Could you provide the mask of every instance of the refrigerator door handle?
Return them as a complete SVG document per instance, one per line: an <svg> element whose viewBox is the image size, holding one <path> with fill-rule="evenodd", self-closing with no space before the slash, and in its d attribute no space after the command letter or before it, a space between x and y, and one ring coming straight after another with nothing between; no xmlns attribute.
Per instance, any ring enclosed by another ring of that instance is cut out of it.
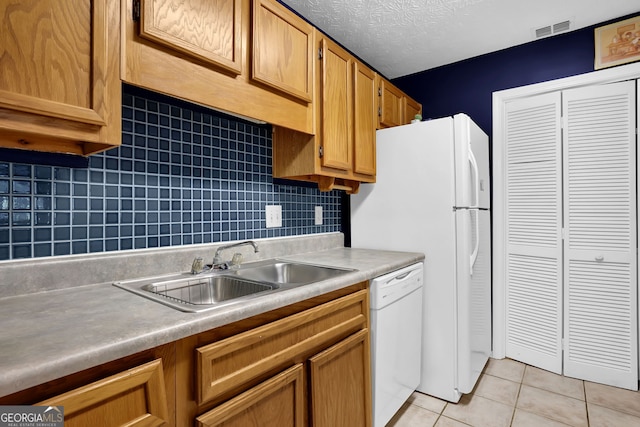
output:
<svg viewBox="0 0 640 427"><path fill-rule="evenodd" d="M480 201L479 200L480 195L479 184L479 172L477 162L472 150L469 146L468 156L472 171L473 172L472 177L473 188L475 199L468 204L471 206L479 206Z"/></svg>
<svg viewBox="0 0 640 427"><path fill-rule="evenodd" d="M475 228L474 232L475 242L474 248L470 256L470 275L472 276L474 271L474 267L478 256L479 246L479 223L478 210L469 210L470 220L475 212L476 217L475 222Z"/></svg>
<svg viewBox="0 0 640 427"><path fill-rule="evenodd" d="M471 206L479 206L479 174L477 162L473 153L470 146L469 148L469 161L471 166L472 174L473 191L475 192L475 199L472 201ZM470 256L470 275L473 275L474 266L478 255L479 245L479 229L478 218L476 217L475 226L475 243L474 248ZM470 220L472 214L470 210ZM477 216L477 211L474 212Z"/></svg>

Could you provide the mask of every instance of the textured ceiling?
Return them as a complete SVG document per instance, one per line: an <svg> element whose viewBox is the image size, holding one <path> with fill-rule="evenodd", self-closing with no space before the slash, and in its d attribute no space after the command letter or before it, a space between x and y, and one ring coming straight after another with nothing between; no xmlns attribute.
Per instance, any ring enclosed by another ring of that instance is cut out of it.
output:
<svg viewBox="0 0 640 427"><path fill-rule="evenodd" d="M640 12L640 0L280 0L388 78L394 78L433 68L535 40L534 29L571 20L571 30L582 28L622 16Z"/></svg>

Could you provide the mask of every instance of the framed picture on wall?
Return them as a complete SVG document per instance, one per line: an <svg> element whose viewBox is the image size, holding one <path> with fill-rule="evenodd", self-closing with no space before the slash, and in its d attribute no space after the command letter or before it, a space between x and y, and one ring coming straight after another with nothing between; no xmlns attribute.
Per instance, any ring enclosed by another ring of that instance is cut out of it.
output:
<svg viewBox="0 0 640 427"><path fill-rule="evenodd" d="M632 18L604 26L595 29L595 63L594 67L596 70L640 60L640 15Z"/></svg>

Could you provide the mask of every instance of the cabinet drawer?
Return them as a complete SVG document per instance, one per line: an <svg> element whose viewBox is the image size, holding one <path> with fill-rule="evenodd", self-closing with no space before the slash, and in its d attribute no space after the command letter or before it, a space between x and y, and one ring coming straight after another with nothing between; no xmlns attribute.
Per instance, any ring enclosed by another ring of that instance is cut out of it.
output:
<svg viewBox="0 0 640 427"><path fill-rule="evenodd" d="M247 384L254 384L272 373L292 365L361 329L367 328L369 307L367 289L349 295L220 341L196 349L197 366L196 370L198 403L203 404L227 392L238 391Z"/></svg>
<svg viewBox="0 0 640 427"><path fill-rule="evenodd" d="M304 371L303 364L298 364L293 367L273 377L197 418L197 427L232 426L238 426L259 425L271 425L280 427L287 426L304 426L306 406L305 401Z"/></svg>
<svg viewBox="0 0 640 427"><path fill-rule="evenodd" d="M95 425L110 426L161 426L170 423L165 388L162 363L161 358L49 399L37 404L45 406L63 406L66 427Z"/></svg>

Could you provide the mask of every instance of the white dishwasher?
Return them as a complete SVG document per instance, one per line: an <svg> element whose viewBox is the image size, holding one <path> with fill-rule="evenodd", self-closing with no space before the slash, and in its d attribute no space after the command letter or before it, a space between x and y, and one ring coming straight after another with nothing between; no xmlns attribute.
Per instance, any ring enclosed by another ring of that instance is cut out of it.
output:
<svg viewBox="0 0 640 427"><path fill-rule="evenodd" d="M412 265L371 280L370 296L371 348L373 395L373 427L384 427L402 405L415 390L420 383L421 371L422 308L424 279L423 270L423 262Z"/></svg>

